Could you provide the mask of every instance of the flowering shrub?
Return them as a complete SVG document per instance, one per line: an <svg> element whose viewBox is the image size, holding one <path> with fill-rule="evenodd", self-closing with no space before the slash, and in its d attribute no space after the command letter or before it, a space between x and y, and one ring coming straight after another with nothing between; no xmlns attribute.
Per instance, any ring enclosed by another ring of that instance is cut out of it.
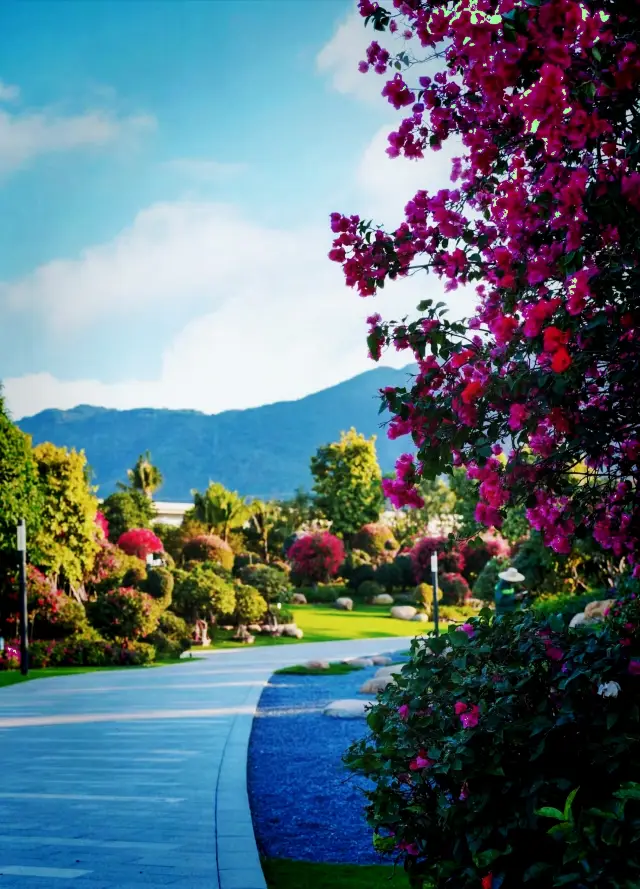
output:
<svg viewBox="0 0 640 889"><path fill-rule="evenodd" d="M389 138L388 155L422 158L428 149L439 150L451 135L463 143L451 169L454 186L432 194L420 190L406 204L404 222L390 232L356 217L332 213L333 248L328 256L343 266L346 282L366 297L389 281L424 268L444 279L448 291L476 282L477 310L468 323L449 323L433 300L424 300L411 323L384 322L377 313L369 317L369 352L377 361L386 345L411 352L419 367L411 386L385 389L384 399L391 412L390 437L410 434L418 452L400 457L396 478L382 484L396 506L423 503L414 483L422 473L431 478L462 464L479 484L478 522L499 528L506 506L526 501L528 522L556 552L568 554L575 531L582 525L604 549L635 564L640 558L640 501L637 496L640 461L640 425L638 419L640 343L635 274L640 217L637 94L640 79L638 7L598 0L496 0L482 4L466 0L452 8L439 0L393 2L394 12L371 0L359 0L360 13L381 33L400 30L410 42L396 57L373 41L360 68L388 75L381 94L405 117ZM432 73L413 79L410 68L416 56L431 58ZM568 497L568 478L582 459L581 483ZM502 462L500 442L512 437L513 452Z"/></svg>
<svg viewBox="0 0 640 889"><path fill-rule="evenodd" d="M183 558L185 562L195 561L217 563L230 572L234 565L234 554L229 544L216 535L200 535L187 540L183 547Z"/></svg>
<svg viewBox="0 0 640 889"><path fill-rule="evenodd" d="M117 546L130 556L134 556L145 561L147 556L163 552L163 546L162 542L151 530L143 528L137 528L124 532L118 539Z"/></svg>
<svg viewBox="0 0 640 889"><path fill-rule="evenodd" d="M129 642L125 644L116 644L97 639L76 638L71 640L54 642L36 642L30 648L30 664L33 668L87 666L99 667L108 666L137 666L152 663L157 655L154 646L143 642Z"/></svg>
<svg viewBox="0 0 640 889"><path fill-rule="evenodd" d="M640 879L640 863L635 846L640 837L640 711L640 612L637 598L614 607L610 622L588 630L568 630L564 619L537 620L531 613L493 619L488 609L446 635L412 643L412 660L404 667L397 685L389 685L368 717L371 736L351 747L346 760L355 771L373 781L373 790L367 791L369 820L376 832L374 843L383 852L403 860L416 885L445 889L587 887L629 889Z"/></svg>
<svg viewBox="0 0 640 889"><path fill-rule="evenodd" d="M438 551L438 568L440 572L460 573L463 569L465 564L463 555L444 538L424 537L417 542L411 551L411 556L414 572L414 577L417 582L430 582L432 577L431 568L431 556L434 552Z"/></svg>
<svg viewBox="0 0 640 889"><path fill-rule="evenodd" d="M292 544L288 552L288 557L292 567L292 574L298 583L311 583L326 582L337 574L344 561L344 547L341 540L327 531L323 531L305 535Z"/></svg>
<svg viewBox="0 0 640 889"><path fill-rule="evenodd" d="M135 640L152 632L157 625L159 614L152 597L132 588L121 587L98 594L95 601L88 603L88 613L91 624L106 638L116 640Z"/></svg>
<svg viewBox="0 0 640 889"><path fill-rule="evenodd" d="M391 529L382 523L370 523L364 525L354 536L351 542L353 548L367 553L375 563L393 560L394 553L398 550L399 545Z"/></svg>
<svg viewBox="0 0 640 889"><path fill-rule="evenodd" d="M101 533L103 539L107 542L109 535L109 524L106 518L101 511L97 511L95 519L95 523Z"/></svg>
<svg viewBox="0 0 640 889"><path fill-rule="evenodd" d="M155 647L158 658L179 658L182 653L191 647L191 633L185 620L167 610L160 615L158 627L144 640Z"/></svg>
<svg viewBox="0 0 640 889"><path fill-rule="evenodd" d="M0 653L0 671L15 670L20 669L21 660L20 649L18 643L4 645L5 647L4 652Z"/></svg>
<svg viewBox="0 0 640 889"><path fill-rule="evenodd" d="M469 585L466 580L461 574L453 572L446 572L439 576L439 585L442 591L442 600L444 605L462 605L465 601L471 597L471 591Z"/></svg>
<svg viewBox="0 0 640 889"><path fill-rule="evenodd" d="M464 569L463 573L467 581L471 584L475 581L484 567L490 559L495 558L505 560L511 556L511 547L507 541L498 534L486 533L466 543L461 547L464 560Z"/></svg>

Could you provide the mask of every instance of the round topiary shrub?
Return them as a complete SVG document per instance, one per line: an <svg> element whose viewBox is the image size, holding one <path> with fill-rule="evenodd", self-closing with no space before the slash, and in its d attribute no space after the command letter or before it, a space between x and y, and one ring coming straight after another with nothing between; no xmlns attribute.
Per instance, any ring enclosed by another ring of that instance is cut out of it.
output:
<svg viewBox="0 0 640 889"><path fill-rule="evenodd" d="M145 591L155 599L161 601L166 608L171 602L172 593L174 588L174 578L170 571L165 568L152 568L148 570L145 583Z"/></svg>
<svg viewBox="0 0 640 889"><path fill-rule="evenodd" d="M429 638L414 647L401 684L388 686L368 716L370 736L354 745L346 756L351 768L374 785L368 792L368 818L375 831L374 843L381 852L404 861L413 886L466 889L527 887L531 889L633 887L640 881L637 837L640 820L640 618L639 599L616 602L607 621L590 629L570 630L565 619L538 620L530 611L504 617L481 616L439 638Z"/></svg>
<svg viewBox="0 0 640 889"><path fill-rule="evenodd" d="M129 565L119 579L118 586L126 587L130 587L146 591L147 578L148 574L146 564L136 557L129 557Z"/></svg>
<svg viewBox="0 0 640 889"><path fill-rule="evenodd" d="M118 539L117 546L124 551L127 555L134 556L145 561L148 556L157 553L162 553L164 549L162 542L151 530L142 528L137 528L124 532Z"/></svg>
<svg viewBox="0 0 640 889"><path fill-rule="evenodd" d="M371 559L375 563L392 560L399 547L398 543L391 529L387 525L378 522L366 524L355 534L352 543L353 549L365 552Z"/></svg>
<svg viewBox="0 0 640 889"><path fill-rule="evenodd" d="M235 555L235 558L233 571L234 575L239 576L241 571L249 566L256 566L264 563L258 556L252 553L240 553Z"/></svg>
<svg viewBox="0 0 640 889"><path fill-rule="evenodd" d="M339 576L345 579L349 588L354 591L357 590L361 583L367 580L375 580L376 568L372 563L371 558L368 554L361 550L353 550L348 553L339 570Z"/></svg>
<svg viewBox="0 0 640 889"><path fill-rule="evenodd" d="M511 547L507 540L495 533L486 533L464 544L461 550L464 558L464 569L462 573L471 585L476 581L485 565L493 558L505 560L511 556Z"/></svg>
<svg viewBox="0 0 640 889"><path fill-rule="evenodd" d="M316 584L320 582L326 582L336 575L344 560L344 547L341 540L327 531L307 534L295 541L289 550L288 557L292 566L292 576L297 584Z"/></svg>
<svg viewBox="0 0 640 889"><path fill-rule="evenodd" d="M235 619L238 624L246 625L259 622L264 616L268 609L267 603L258 590L250 586L240 583L236 583L235 588L236 602Z"/></svg>
<svg viewBox="0 0 640 889"><path fill-rule="evenodd" d="M218 574L218 567L209 563L195 563L190 571L176 571L176 582L173 593L173 609L191 624L200 619L211 622L234 613L236 602L234 584Z"/></svg>
<svg viewBox="0 0 640 889"><path fill-rule="evenodd" d="M405 590L412 588L415 583L415 573L411 555L409 552L398 554L393 561L393 566L399 570L401 577L400 584L400 588Z"/></svg>
<svg viewBox="0 0 640 889"><path fill-rule="evenodd" d="M189 539L185 542L182 553L184 561L210 562L220 564L226 571L232 571L234 566L234 554L229 544L216 535L200 535Z"/></svg>
<svg viewBox="0 0 640 889"><path fill-rule="evenodd" d="M429 615L431 615L433 609L434 591L432 585L423 582L415 587L415 605ZM443 598L443 591L439 585L438 592L438 602L441 602Z"/></svg>
<svg viewBox="0 0 640 889"><path fill-rule="evenodd" d="M363 600L368 601L379 595L383 594L385 592L383 587L374 580L364 580L357 589L357 594L358 598Z"/></svg>
<svg viewBox="0 0 640 889"><path fill-rule="evenodd" d="M254 587L261 593L268 603L279 602L285 603L290 601L292 593L291 584L287 575L278 569L262 564L245 566L239 573L240 580L246 585Z"/></svg>
<svg viewBox="0 0 640 889"><path fill-rule="evenodd" d="M391 593L398 589L403 589L403 577L401 569L395 562L385 562L378 566L375 571L375 582L382 586L385 592Z"/></svg>
<svg viewBox="0 0 640 889"><path fill-rule="evenodd" d="M442 602L446 605L463 605L465 601L471 597L471 591L469 585L466 580L461 574L451 572L442 574L439 578L439 586L442 591Z"/></svg>
<svg viewBox="0 0 640 889"><path fill-rule="evenodd" d="M484 566L473 586L473 596L484 601L494 601L494 596L495 588L498 582L498 575L508 567L508 561L498 558L492 558Z"/></svg>
<svg viewBox="0 0 640 889"><path fill-rule="evenodd" d="M150 634L157 627L158 615L152 597L135 589L123 587L101 593L88 606L88 615L92 626L106 638L120 641L137 639Z"/></svg>

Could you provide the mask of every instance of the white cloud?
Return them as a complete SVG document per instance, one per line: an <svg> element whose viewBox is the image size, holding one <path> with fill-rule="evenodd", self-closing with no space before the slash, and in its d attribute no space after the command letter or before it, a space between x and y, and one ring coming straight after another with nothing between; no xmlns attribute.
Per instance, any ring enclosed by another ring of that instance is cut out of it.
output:
<svg viewBox="0 0 640 889"><path fill-rule="evenodd" d="M154 127L155 118L145 115L118 117L109 112L91 111L79 115L67 116L59 115L49 111L12 114L0 109L0 174L6 174L21 168L38 156L81 148L102 146L124 138L131 138Z"/></svg>
<svg viewBox="0 0 640 889"><path fill-rule="evenodd" d="M22 279L0 285L0 310L5 318L12 311L43 317L51 335L62 343L70 330L92 332L101 321L121 319L129 328L178 301L192 306L195 317L165 349L158 379L105 383L89 378L66 382L44 374L4 380L7 403L17 418L49 407L70 408L82 402L125 409L140 406L200 409L211 413L301 397L373 367L366 355L366 316L376 311L395 320L414 313L417 302L426 297L447 301L455 318L470 313L475 301L472 293L462 289L446 295L438 278L421 273L389 285L374 299L363 300L344 286L341 268L327 259L331 236L326 225L304 230L275 229L250 222L231 206L210 202L180 202L154 205L139 214L130 227L108 243L89 247L79 259L50 262ZM404 203L421 186L434 191L447 186L449 170L442 151L418 163L385 156L387 128L378 132L362 157L355 178L355 208L394 226ZM399 368L410 362L409 352L387 354L382 362Z"/></svg>
<svg viewBox="0 0 640 889"><path fill-rule="evenodd" d="M9 102L17 100L20 95L20 91L19 86L7 84L4 81L0 80L0 102Z"/></svg>
<svg viewBox="0 0 640 889"><path fill-rule="evenodd" d="M223 182L246 170L246 165L241 163L223 162L210 159L188 158L181 158L169 161L165 164L166 168L186 177L202 183L218 183Z"/></svg>

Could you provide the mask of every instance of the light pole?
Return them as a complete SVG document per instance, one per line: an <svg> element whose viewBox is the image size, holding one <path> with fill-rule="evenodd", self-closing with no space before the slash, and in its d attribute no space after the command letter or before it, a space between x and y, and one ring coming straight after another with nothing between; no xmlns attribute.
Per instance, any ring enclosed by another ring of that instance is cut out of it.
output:
<svg viewBox="0 0 640 889"><path fill-rule="evenodd" d="M436 551L431 554L431 565L433 594L434 635L439 637L439 615L438 592L438 555Z"/></svg>
<svg viewBox="0 0 640 889"><path fill-rule="evenodd" d="M22 675L27 675L29 666L28 635L27 581L27 554L26 527L24 519L21 519L17 527L17 547L19 558L20 615L20 663Z"/></svg>

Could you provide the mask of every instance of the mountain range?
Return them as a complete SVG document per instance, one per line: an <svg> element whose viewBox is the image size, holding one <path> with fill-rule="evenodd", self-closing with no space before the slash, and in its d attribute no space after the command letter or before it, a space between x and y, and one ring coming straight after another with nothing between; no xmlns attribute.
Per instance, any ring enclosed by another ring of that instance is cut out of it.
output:
<svg viewBox="0 0 640 889"><path fill-rule="evenodd" d="M211 415L191 410L148 409L120 410L82 405L70 410L49 409L19 421L19 427L32 436L34 444L49 441L57 445L85 451L100 498L112 493L141 453L148 450L165 478L156 498L167 501L191 501L193 489L204 490L210 481L217 481L247 497L282 499L292 495L297 488L311 489L310 459L318 447L338 439L341 432L353 427L368 437L376 433L378 458L383 472L391 471L397 458L410 444L409 440L389 441L383 426L389 419L388 413L379 414L379 390L386 386L405 385L412 366L401 370L377 367L346 381L298 400Z"/></svg>

